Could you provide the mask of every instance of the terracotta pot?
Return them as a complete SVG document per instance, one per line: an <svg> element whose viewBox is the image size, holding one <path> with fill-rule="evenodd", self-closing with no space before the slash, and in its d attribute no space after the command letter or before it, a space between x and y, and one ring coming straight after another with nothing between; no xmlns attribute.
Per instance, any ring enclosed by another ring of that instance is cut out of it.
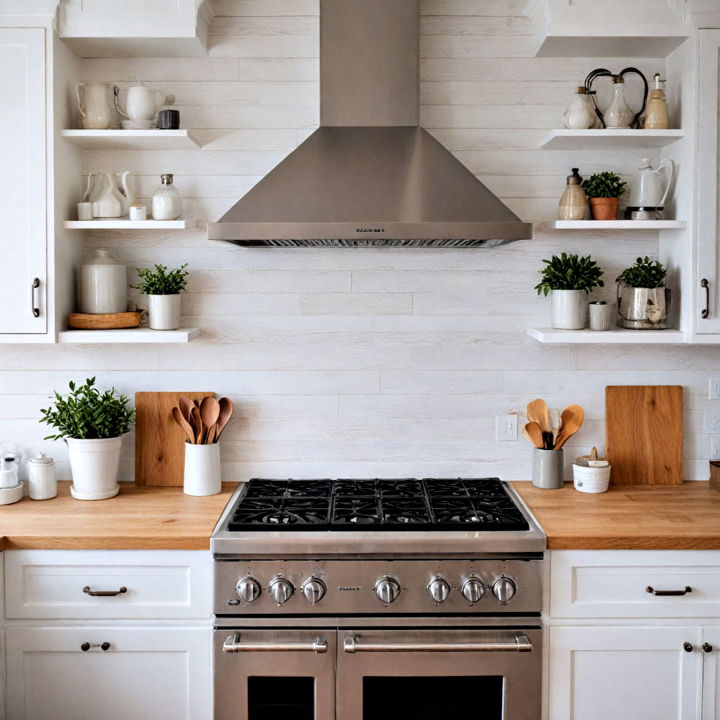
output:
<svg viewBox="0 0 720 720"><path fill-rule="evenodd" d="M589 198L592 219L597 220L616 220L619 206L619 198Z"/></svg>

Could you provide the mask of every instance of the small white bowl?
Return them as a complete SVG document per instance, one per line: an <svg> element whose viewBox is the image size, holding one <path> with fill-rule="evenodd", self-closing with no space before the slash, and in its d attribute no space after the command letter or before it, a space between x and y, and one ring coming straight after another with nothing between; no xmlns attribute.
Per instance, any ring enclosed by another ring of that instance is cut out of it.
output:
<svg viewBox="0 0 720 720"><path fill-rule="evenodd" d="M6 488L0 488L0 505L5 505L14 503L20 501L23 497L24 487L22 481L18 485Z"/></svg>

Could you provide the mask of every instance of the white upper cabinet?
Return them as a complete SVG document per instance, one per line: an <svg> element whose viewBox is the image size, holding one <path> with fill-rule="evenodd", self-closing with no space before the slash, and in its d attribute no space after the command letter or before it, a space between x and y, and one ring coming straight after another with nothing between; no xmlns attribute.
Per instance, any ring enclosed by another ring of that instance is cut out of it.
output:
<svg viewBox="0 0 720 720"><path fill-rule="evenodd" d="M47 332L47 308L46 304L47 260L46 126L47 118L45 64L46 41L44 28L0 28L0 96L6 100L0 113L0 194L4 229L0 235L0 254L4 260L0 269L0 333L27 334L42 334Z"/></svg>
<svg viewBox="0 0 720 720"><path fill-rule="evenodd" d="M681 0L646 0L642 2L622 0L528 0L526 11L532 20L535 39L536 56L621 57L664 57L685 40L689 34L689 27L685 19L684 4Z"/></svg>
<svg viewBox="0 0 720 720"><path fill-rule="evenodd" d="M206 55L208 27L212 18L212 11L207 0L62 0L59 15L59 36L81 57L185 57Z"/></svg>

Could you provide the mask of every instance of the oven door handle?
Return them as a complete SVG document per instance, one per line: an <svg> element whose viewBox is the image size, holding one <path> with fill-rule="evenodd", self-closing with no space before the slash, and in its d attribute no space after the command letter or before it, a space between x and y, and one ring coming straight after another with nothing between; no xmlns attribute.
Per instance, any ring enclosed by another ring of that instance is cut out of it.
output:
<svg viewBox="0 0 720 720"><path fill-rule="evenodd" d="M241 643L241 639L239 634L228 635L221 648L224 653L251 652L302 652L327 653L328 647L328 641L321 637L315 637L312 643Z"/></svg>
<svg viewBox="0 0 720 720"><path fill-rule="evenodd" d="M360 643L354 636L347 636L344 640L344 649L345 653L368 652L515 652L529 652L533 651L533 646L527 635L516 633L504 640L485 642L435 643Z"/></svg>

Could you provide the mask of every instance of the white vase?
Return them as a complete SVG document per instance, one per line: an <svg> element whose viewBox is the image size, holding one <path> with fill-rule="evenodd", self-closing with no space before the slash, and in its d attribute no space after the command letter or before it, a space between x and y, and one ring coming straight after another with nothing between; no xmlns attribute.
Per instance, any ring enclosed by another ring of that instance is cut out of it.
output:
<svg viewBox="0 0 720 720"><path fill-rule="evenodd" d="M111 313L127 312L128 297L127 272L126 265L114 258L107 249L98 248L93 257L82 264L78 272L79 286L79 312L84 313L94 314Z"/></svg>
<svg viewBox="0 0 720 720"><path fill-rule="evenodd" d="M219 448L219 444L215 443L206 445L200 444L196 445L185 442L184 482L184 493L195 496L205 496L217 494L221 491L221 472Z"/></svg>
<svg viewBox="0 0 720 720"><path fill-rule="evenodd" d="M107 439L84 439L66 438L67 442L73 481L71 493L74 498L84 500L98 500L105 499L115 496L119 491L117 480L123 438L121 436Z"/></svg>
<svg viewBox="0 0 720 720"><path fill-rule="evenodd" d="M181 298L180 294L172 294L170 295L148 295L149 328L156 330L174 330L179 328L181 323Z"/></svg>
<svg viewBox="0 0 720 720"><path fill-rule="evenodd" d="M587 293L583 290L552 290L551 295L551 327L557 329L582 329L586 326L587 310Z"/></svg>

